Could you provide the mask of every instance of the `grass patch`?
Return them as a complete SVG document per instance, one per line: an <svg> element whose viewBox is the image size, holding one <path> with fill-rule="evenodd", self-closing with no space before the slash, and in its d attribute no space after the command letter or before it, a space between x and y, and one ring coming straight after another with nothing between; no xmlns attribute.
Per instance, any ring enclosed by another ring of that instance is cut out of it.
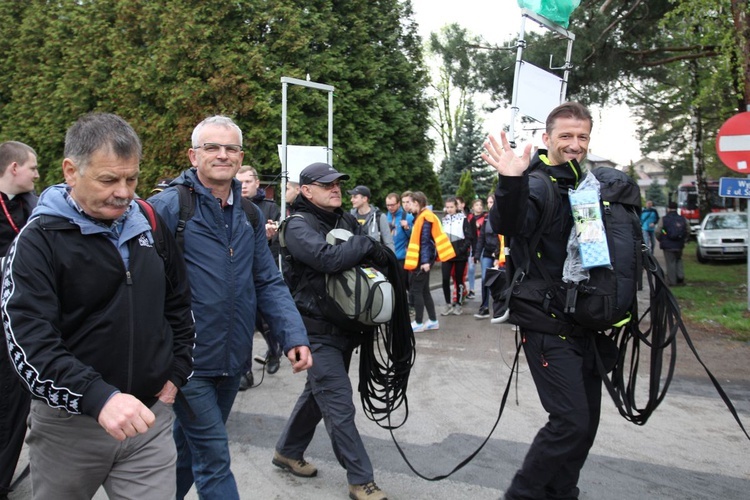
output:
<svg viewBox="0 0 750 500"><path fill-rule="evenodd" d="M689 323L699 324L708 328L714 327L730 331L735 339L746 341L750 341L750 314L747 309L748 305L747 286L747 260L701 264L697 262L695 252L695 242L691 242L684 248L683 261L687 286L672 288L673 293L680 304L684 320Z"/></svg>

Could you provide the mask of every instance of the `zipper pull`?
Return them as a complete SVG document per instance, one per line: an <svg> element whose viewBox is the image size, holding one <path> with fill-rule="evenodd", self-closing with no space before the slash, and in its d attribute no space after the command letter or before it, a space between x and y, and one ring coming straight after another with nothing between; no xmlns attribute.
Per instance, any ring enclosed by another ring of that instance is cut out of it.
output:
<svg viewBox="0 0 750 500"><path fill-rule="evenodd" d="M133 283L131 274L129 270L127 270L126 273L126 284L128 285L132 285Z"/></svg>

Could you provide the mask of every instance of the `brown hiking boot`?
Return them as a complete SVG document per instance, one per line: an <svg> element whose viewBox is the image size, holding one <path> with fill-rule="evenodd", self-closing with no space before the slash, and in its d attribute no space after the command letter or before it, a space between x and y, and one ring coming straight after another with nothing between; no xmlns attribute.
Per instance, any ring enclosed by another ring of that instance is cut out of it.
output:
<svg viewBox="0 0 750 500"><path fill-rule="evenodd" d="M307 478L317 476L317 468L303 459L294 459L285 457L275 451L274 456L272 460L272 464L283 469L287 470L296 476Z"/></svg>
<svg viewBox="0 0 750 500"><path fill-rule="evenodd" d="M374 481L372 481L367 483L358 485L349 484L349 497L353 500L387 500L386 494L378 487Z"/></svg>

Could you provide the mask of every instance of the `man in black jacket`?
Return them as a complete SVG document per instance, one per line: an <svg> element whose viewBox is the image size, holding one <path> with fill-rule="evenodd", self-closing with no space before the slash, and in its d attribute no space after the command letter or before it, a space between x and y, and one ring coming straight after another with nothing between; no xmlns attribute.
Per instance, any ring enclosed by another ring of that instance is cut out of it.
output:
<svg viewBox="0 0 750 500"><path fill-rule="evenodd" d="M195 333L185 265L174 240L157 217L163 250L157 251L151 224L134 199L142 150L139 138L128 123L113 114L92 113L79 119L67 132L62 169L66 183L50 187L42 194L30 220L11 247L3 268L2 310L8 351L19 376L32 394L28 440L34 498L74 499L92 497L102 484L110 498L174 499L176 488L176 450L172 434L174 416L171 403L192 372L192 348Z"/></svg>
<svg viewBox="0 0 750 500"><path fill-rule="evenodd" d="M563 297L550 295L542 301L510 301L511 322L520 326L525 354L543 406L549 415L549 420L534 439L521 468L516 474L505 494L505 499L578 499L578 477L596 436L600 415L602 382L596 367L594 345L595 332L580 328L564 311ZM486 153L481 156L500 174L494 205L489 215L492 228L510 240L510 266L518 266L523 255L529 255L531 260L524 283L534 287L545 282L542 269L561 284L568 237L574 224L567 189L575 188L583 177L580 165L586 157L592 125L591 113L579 103L569 102L556 107L548 116L543 140L547 150L540 149L531 159L531 145L527 145L519 158L512 149L503 131L499 141L492 136L485 144ZM538 229L544 204L548 202L544 179L528 175L535 168L553 179L559 192L553 199L552 217L543 231L536 248L528 249L529 242Z"/></svg>
<svg viewBox="0 0 750 500"><path fill-rule="evenodd" d="M259 207L263 215L266 231L266 236L275 262L279 263L279 244L276 236L280 214L280 207L272 200L266 198L264 189L260 188L260 180L258 172L251 165L242 165L235 177L242 185L242 196L249 199ZM272 333L269 326L263 319L262 314L259 313L256 318L256 329L260 331L268 347L264 357L256 356L256 361L265 365L268 374L274 374L280 369L280 361L283 351L280 341ZM247 361L244 374L240 381L239 391L243 391L253 386L254 379L252 371L252 357Z"/></svg>
<svg viewBox="0 0 750 500"><path fill-rule="evenodd" d="M685 282L685 278L682 257L684 247L689 235L687 220L681 215L677 213L677 203L671 201L668 206L667 214L659 220L655 231L665 258L667 281L670 286L684 286Z"/></svg>
<svg viewBox="0 0 750 500"><path fill-rule="evenodd" d="M371 335L361 332L345 331L335 325L321 313L314 295L324 293L325 275L338 273L372 260L381 260L383 251L378 243L361 233L361 227L353 215L341 211L341 181L350 178L324 163L312 163L300 173L300 193L294 204L295 215L290 218L284 234L288 251L293 263L284 273L307 330L315 362L309 370L305 387L296 404L276 447L272 463L300 477L311 477L317 475L317 469L302 457L311 441L318 423L323 419L335 454L340 464L346 469L350 496L354 500L385 500L385 496L375 483L373 468L355 424L355 408L352 400L353 392L348 372L352 354L362 341L372 341ZM344 228L355 235L336 246L325 241L327 233L335 228ZM314 219L314 226L307 218Z"/></svg>
<svg viewBox="0 0 750 500"><path fill-rule="evenodd" d="M13 240L27 221L37 202L37 197L34 193L34 182L39 178L36 152L28 145L15 141L8 141L0 144L0 229L0 256L4 256ZM7 351L3 346L0 350L0 425L0 499L7 498L16 466L23 444L30 401L30 395L20 383L7 355Z"/></svg>

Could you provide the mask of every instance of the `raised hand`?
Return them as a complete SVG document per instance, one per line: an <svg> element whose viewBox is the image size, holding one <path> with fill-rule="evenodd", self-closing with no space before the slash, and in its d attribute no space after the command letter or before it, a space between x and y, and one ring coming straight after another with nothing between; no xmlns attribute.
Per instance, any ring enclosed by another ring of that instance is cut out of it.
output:
<svg viewBox="0 0 750 500"><path fill-rule="evenodd" d="M484 143L484 148L486 152L481 154L482 159L490 165L495 168L498 173L504 176L512 177L521 176L528 167L530 162L532 144L527 144L524 148L522 156L517 156L511 147L507 139L505 131L500 131L500 141L497 140L495 136L490 135Z"/></svg>

